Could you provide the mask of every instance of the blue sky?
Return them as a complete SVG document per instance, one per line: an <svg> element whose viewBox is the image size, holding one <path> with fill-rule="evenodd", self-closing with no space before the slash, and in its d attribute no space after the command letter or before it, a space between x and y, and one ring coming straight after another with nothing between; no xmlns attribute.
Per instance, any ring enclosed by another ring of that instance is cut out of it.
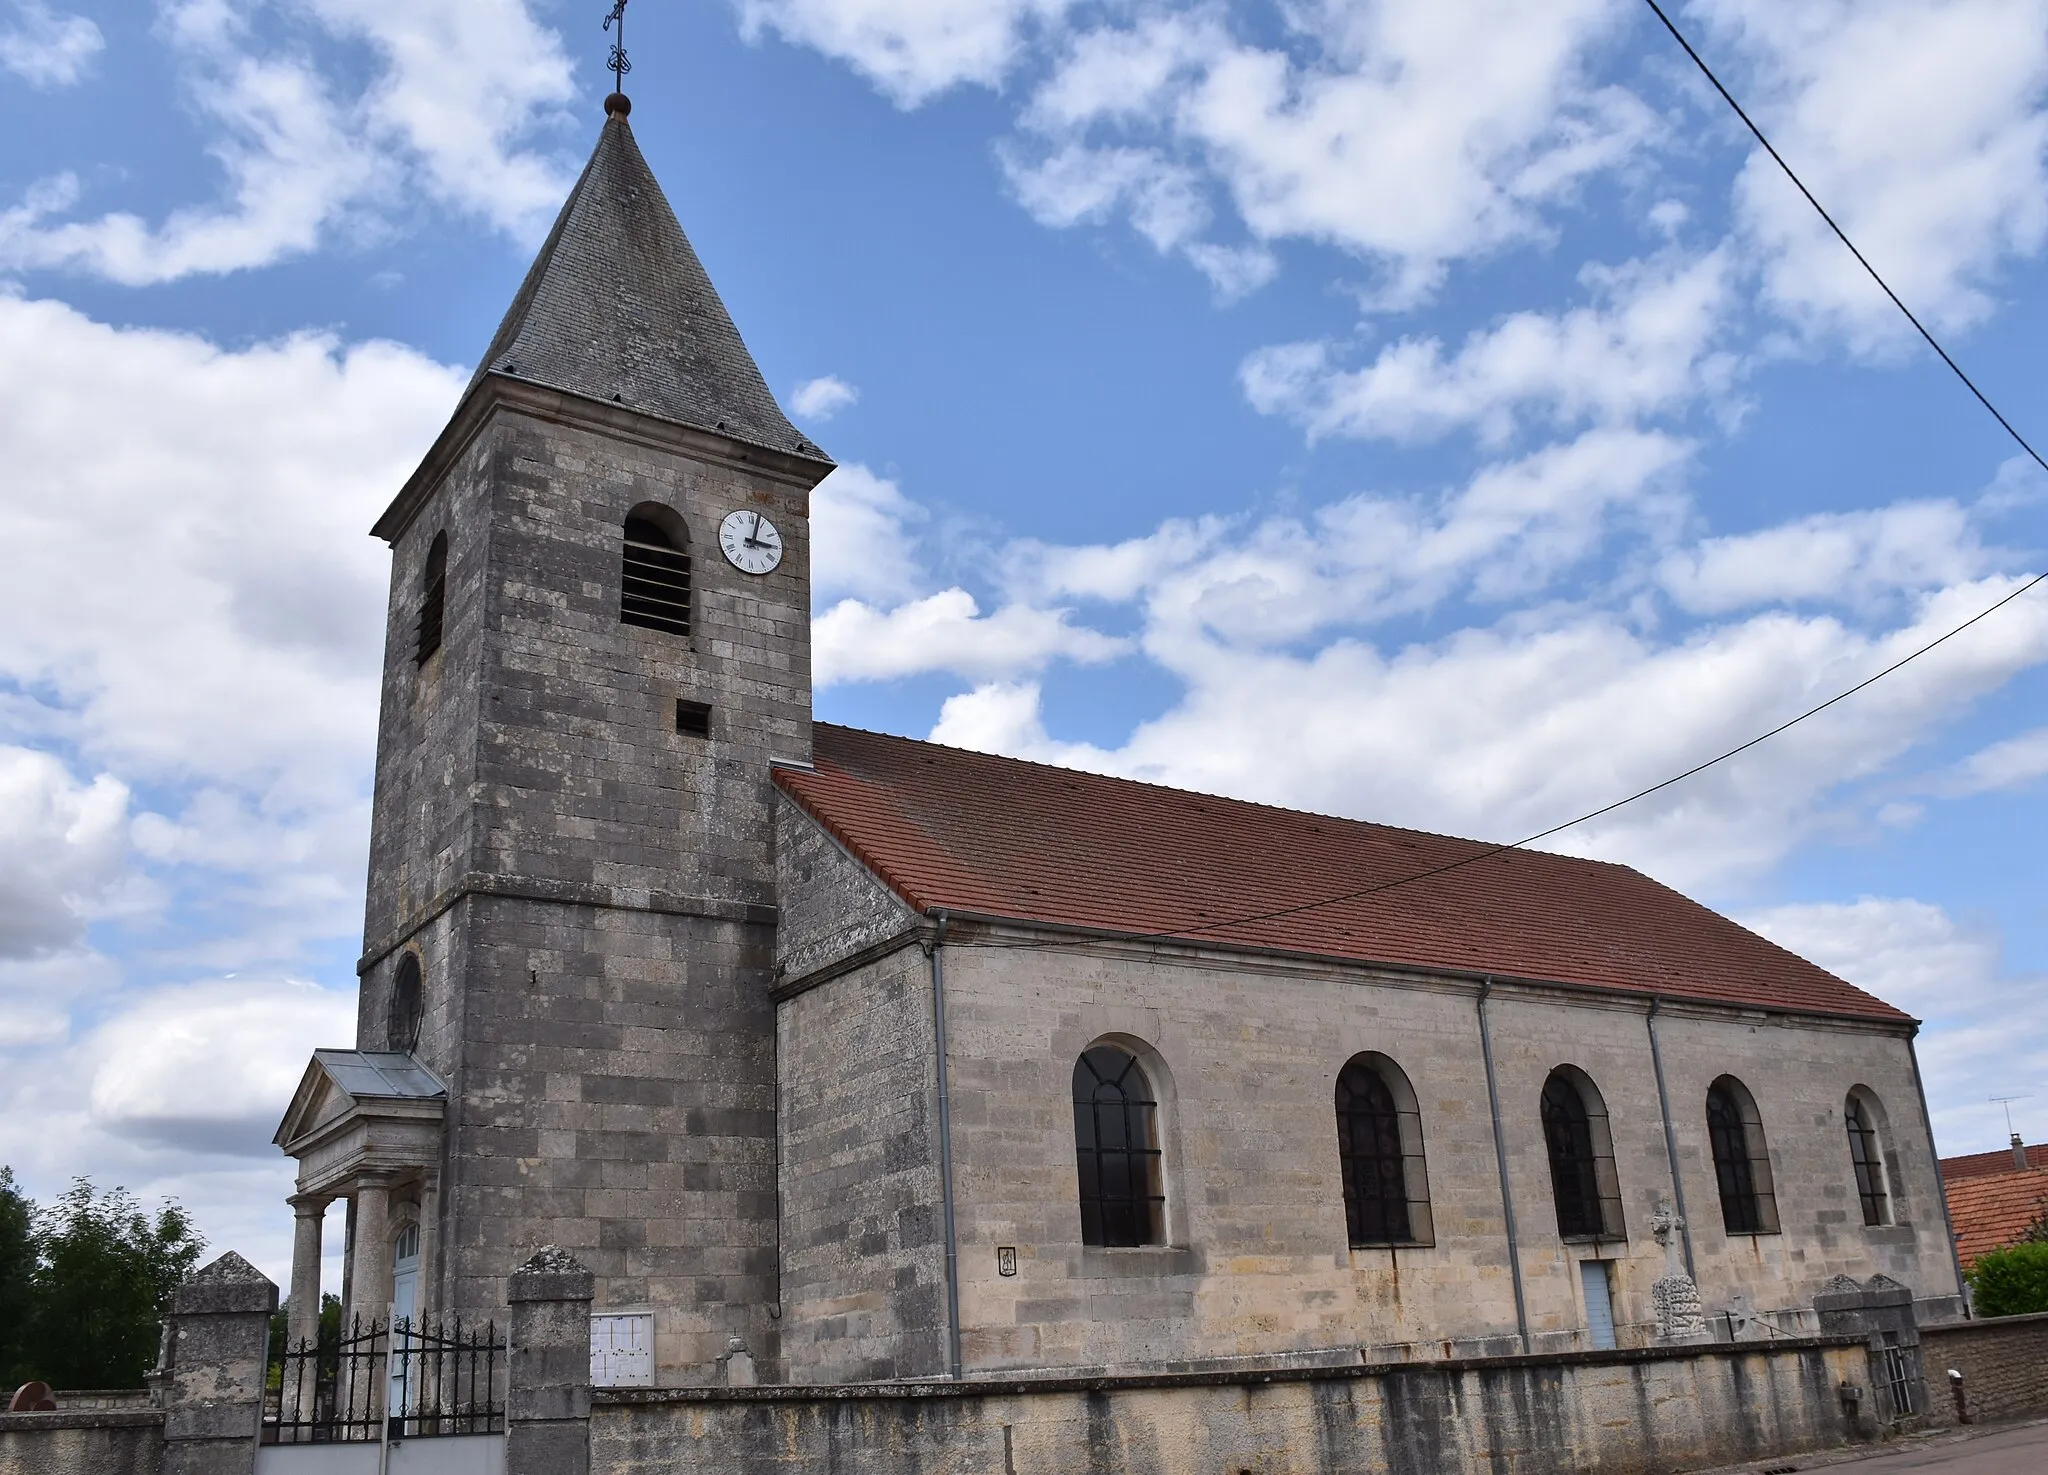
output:
<svg viewBox="0 0 2048 1475"><path fill-rule="evenodd" d="M1059 0L640 0L630 13L635 131L774 388L842 467L817 500L821 717L1283 803L1506 840L1685 768L1854 681L2043 568L2048 484L1942 370L1691 73L1644 7L1618 0L1068 5ZM597 131L605 6L495 0L0 0L0 1157L45 1197L75 1171L187 1202L216 1242L282 1264L288 1172L267 1139L309 1049L350 1035L385 559L365 530L439 428ZM2031 1139L2048 1138L2048 933L2033 839L2048 816L2048 595L2033 595L1843 709L1698 781L1552 843L1642 866L1928 1019L1921 1052L1944 1150L1997 1146L2004 1093ZM2048 441L2034 358L2048 315L2048 4L2041 0L1699 0L1680 18L1870 255L2025 431Z"/></svg>

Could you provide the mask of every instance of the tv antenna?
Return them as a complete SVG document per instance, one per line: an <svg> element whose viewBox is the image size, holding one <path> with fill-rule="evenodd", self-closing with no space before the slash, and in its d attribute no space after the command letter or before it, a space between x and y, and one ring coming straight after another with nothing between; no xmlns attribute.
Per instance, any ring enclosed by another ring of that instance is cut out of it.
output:
<svg viewBox="0 0 2048 1475"><path fill-rule="evenodd" d="M2017 1135L2013 1127L2010 1106L2012 1102L2031 1098L2031 1093L2020 1093L2015 1095L1999 1096L1994 1096L1987 1099L1995 1104L2001 1104L2004 1108L2009 1137Z"/></svg>

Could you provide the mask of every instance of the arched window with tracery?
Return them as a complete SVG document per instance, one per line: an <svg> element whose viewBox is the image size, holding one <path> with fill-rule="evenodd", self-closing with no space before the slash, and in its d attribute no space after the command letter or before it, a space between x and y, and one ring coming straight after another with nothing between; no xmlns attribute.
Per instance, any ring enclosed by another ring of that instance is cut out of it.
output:
<svg viewBox="0 0 2048 1475"><path fill-rule="evenodd" d="M691 563L686 532L680 518L663 506L649 503L636 508L624 523L620 619L623 623L685 636L691 634Z"/></svg>
<svg viewBox="0 0 2048 1475"><path fill-rule="evenodd" d="M1552 1178L1558 1232L1563 1239L1621 1239L1624 1233L1618 1182L1605 1102L1589 1077L1572 1066L1560 1066L1548 1076L1541 1095L1540 1110Z"/></svg>
<svg viewBox="0 0 2048 1475"><path fill-rule="evenodd" d="M1114 1043L1091 1046L1077 1060L1073 1074L1076 1157L1084 1245L1126 1247L1164 1243L1164 1201L1157 1099L1136 1054Z"/></svg>
<svg viewBox="0 0 2048 1475"><path fill-rule="evenodd" d="M1349 1243L1354 1247L1429 1244L1432 1236L1419 1113L1411 1087L1396 1065L1389 1058L1371 1053L1354 1056L1340 1071L1334 1093L1339 1155Z"/></svg>
<svg viewBox="0 0 2048 1475"><path fill-rule="evenodd" d="M1868 1226L1882 1226L1893 1222L1892 1196L1889 1192L1883 1140L1880 1128L1882 1110L1868 1089L1858 1086L1847 1094L1844 1111L1850 1156L1864 1224Z"/></svg>
<svg viewBox="0 0 2048 1475"><path fill-rule="evenodd" d="M446 532L439 532L432 541L423 570L420 601L416 631L416 664L424 664L442 645L445 622L446 584L448 541Z"/></svg>
<svg viewBox="0 0 2048 1475"><path fill-rule="evenodd" d="M417 1048L423 1013L423 985L421 968L417 956L407 951L401 958L395 971L387 1016L387 1040L389 1050L411 1053Z"/></svg>
<svg viewBox="0 0 2048 1475"><path fill-rule="evenodd" d="M1772 1174L1761 1120L1752 1095L1738 1079L1723 1075L1710 1086L1707 1099L1707 1123L1725 1229L1730 1234L1772 1233L1779 1229Z"/></svg>

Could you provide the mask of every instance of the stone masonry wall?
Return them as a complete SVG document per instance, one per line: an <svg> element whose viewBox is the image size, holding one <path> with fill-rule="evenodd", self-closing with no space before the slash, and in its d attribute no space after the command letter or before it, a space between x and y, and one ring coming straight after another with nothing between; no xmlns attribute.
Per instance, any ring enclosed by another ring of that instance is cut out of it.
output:
<svg viewBox="0 0 2048 1475"><path fill-rule="evenodd" d="M1233 1378L1123 1379L1036 1384L972 1384L598 1393L593 1413L591 1475L762 1475L829 1470L845 1475L1401 1475L1462 1475L1511 1470L1517 1475L1653 1475L1794 1454L1872 1438L1875 1430L1844 1409L1837 1387L1867 1381L1862 1343L1809 1341L1769 1347L1706 1349L1695 1355L1626 1352Z"/></svg>
<svg viewBox="0 0 2048 1475"><path fill-rule="evenodd" d="M1104 948L1017 949L947 947L963 1342L967 1368L1126 1367L1364 1347L1376 1361L1515 1350L1515 1308L1472 984L1219 956L1197 963ZM1953 1308L1957 1288L1905 1039L1880 1029L1667 1006L1659 1020L1701 1289L1708 1310L1805 1308L1830 1276L1885 1274L1915 1289L1927 1320ZM1646 1033L1646 1004L1502 986L1489 1005L1534 1351L1587 1346L1578 1260L1606 1259L1624 1345L1652 1332L1651 1286L1665 1262L1647 1227L1656 1200L1673 1192ZM1105 1036L1137 1048L1160 1095L1169 1245L1139 1250L1095 1250L1079 1243L1070 1097L1072 1060ZM1397 1249L1348 1249L1333 1110L1335 1076L1355 1052L1381 1051L1404 1070L1419 1102L1435 1230L1433 1245ZM1627 1239L1598 1246L1560 1240L1537 1102L1547 1073L1575 1064L1599 1085L1610 1115ZM1726 1071L1746 1081L1758 1101L1776 1174L1782 1233L1730 1236L1723 1231L1703 1116L1707 1084ZM1865 1229L1857 1205L1840 1104L1851 1085L1866 1084L1887 1107L1905 1224ZM1020 1273L1000 1278L996 1250L1016 1248Z"/></svg>
<svg viewBox="0 0 2048 1475"><path fill-rule="evenodd" d="M420 948L427 997L421 1056L451 1084L441 1196L443 1265L429 1268L428 1303L437 1310L502 1319L505 1272L545 1242L571 1248L597 1275L596 1307L655 1310L657 1378L670 1384L709 1380L731 1335L772 1360L775 1214L772 759L809 760L808 491L708 442L620 412L522 390L533 406L500 409L455 464L396 547L359 1042L380 1047L397 944ZM622 625L618 617L622 526L630 510L650 500L670 507L689 529L695 611L690 637ZM441 655L415 670L410 643L420 563L438 528L450 533L448 632ZM736 507L761 510L783 531L785 560L763 579L740 574L717 553L718 521ZM678 700L710 704L709 738L678 732Z"/></svg>
<svg viewBox="0 0 2048 1475"><path fill-rule="evenodd" d="M159 1410L62 1410L53 1413L0 1414L0 1475L156 1475L162 1464L165 1416Z"/></svg>
<svg viewBox="0 0 2048 1475"><path fill-rule="evenodd" d="M2048 1313L1955 1323L1921 1328L1921 1358L1929 1396L1928 1417L1937 1426L1956 1422L1948 1370L1963 1373L1969 1414L1975 1422L2048 1415Z"/></svg>
<svg viewBox="0 0 2048 1475"><path fill-rule="evenodd" d="M917 925L917 914L849 854L788 795L776 792L776 860L778 879L777 980L798 980Z"/></svg>
<svg viewBox="0 0 2048 1475"><path fill-rule="evenodd" d="M778 1015L781 1062L783 1348L788 1379L815 1382L935 1375L946 1370L943 1235L934 1113L933 1038L929 962L920 947L909 946L782 1002Z"/></svg>

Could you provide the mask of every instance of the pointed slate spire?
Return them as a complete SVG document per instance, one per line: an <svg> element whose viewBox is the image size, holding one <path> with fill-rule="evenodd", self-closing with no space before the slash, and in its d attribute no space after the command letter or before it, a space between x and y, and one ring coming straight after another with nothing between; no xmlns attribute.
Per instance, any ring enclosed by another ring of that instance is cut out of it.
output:
<svg viewBox="0 0 2048 1475"><path fill-rule="evenodd" d="M613 98L599 142L468 387L472 391L492 373L537 383L827 464L830 458L793 427L774 398L633 138L624 98Z"/></svg>

